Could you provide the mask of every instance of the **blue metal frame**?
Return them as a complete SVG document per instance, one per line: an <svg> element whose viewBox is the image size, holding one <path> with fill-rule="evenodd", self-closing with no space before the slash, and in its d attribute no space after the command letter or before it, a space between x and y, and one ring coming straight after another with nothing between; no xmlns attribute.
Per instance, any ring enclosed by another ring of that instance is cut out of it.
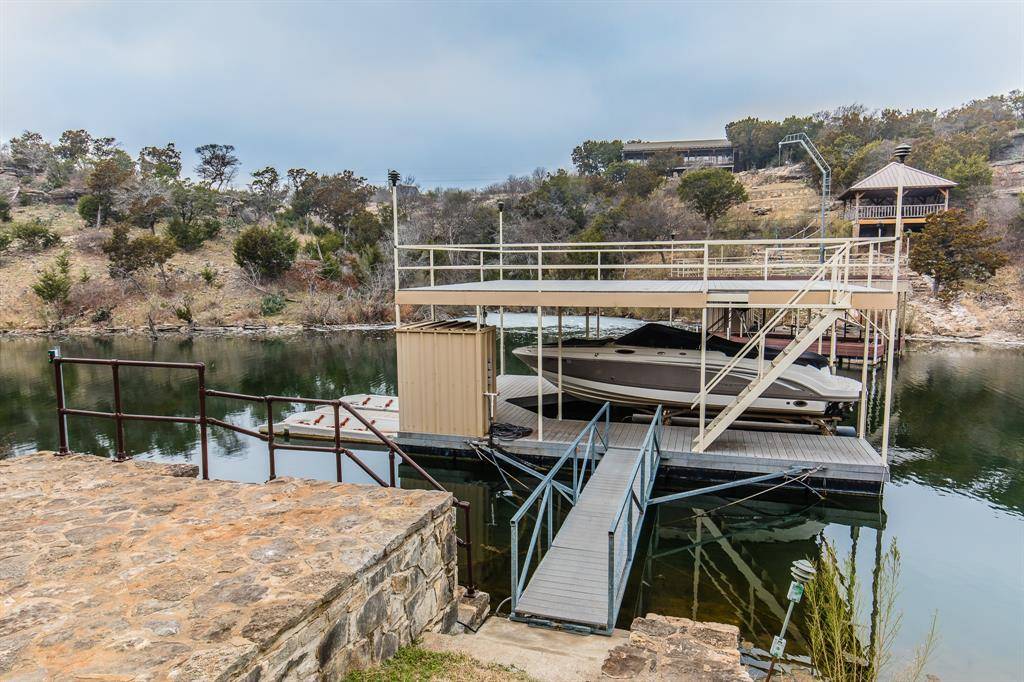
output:
<svg viewBox="0 0 1024 682"><path fill-rule="evenodd" d="M608 432L610 425L610 403L606 402L568 447L512 518L510 522L511 532L511 608L513 615L524 589L545 520L547 527L546 537L548 549L554 540L552 490L561 493L572 504L576 503L586 480L588 462L591 475L596 468L596 454L608 451ZM521 572L519 566L519 523L531 508L538 502L537 516ZM566 462L572 459L572 485L567 494L564 485L554 480ZM586 438L581 457L580 446L584 444Z"/></svg>
<svg viewBox="0 0 1024 682"><path fill-rule="evenodd" d="M660 443L663 424L663 408L659 406L653 418L638 453L629 479L630 483L619 509L608 530L608 618L607 629L600 634L610 634L614 629L623 592L631 569L661 457ZM621 531L622 518L625 517L626 535L622 571L617 570L616 534Z"/></svg>

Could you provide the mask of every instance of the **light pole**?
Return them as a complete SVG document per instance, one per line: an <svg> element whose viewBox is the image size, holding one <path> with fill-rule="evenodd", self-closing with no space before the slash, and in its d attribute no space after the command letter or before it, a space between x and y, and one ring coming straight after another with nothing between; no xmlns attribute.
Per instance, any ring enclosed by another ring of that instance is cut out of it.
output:
<svg viewBox="0 0 1024 682"><path fill-rule="evenodd" d="M397 191L397 186L400 179L400 174L394 169L388 171L388 179L391 191L393 232L393 257L394 279L394 293L395 301L394 305L395 321L396 328L400 325L400 310L397 298L400 283L399 270L399 252L398 247L399 243L398 228Z"/></svg>
<svg viewBox="0 0 1024 682"><path fill-rule="evenodd" d="M766 682L770 682L776 661L783 655L786 644L785 636L795 605L801 601L805 586L814 576L816 572L812 564L804 558L793 562L791 569L793 580L790 585L787 597L790 602L779 634L774 638L770 649L771 661L766 678Z"/></svg>
<svg viewBox="0 0 1024 682"><path fill-rule="evenodd" d="M824 240L826 236L826 210L830 195L831 175L831 169L824 157L806 134L801 132L787 135L778 143L781 165L781 153L783 145L792 144L800 144L809 154L822 173L822 189L820 213L820 235L821 241L819 251L819 263L824 263L825 257L825 247Z"/></svg>
<svg viewBox="0 0 1024 682"><path fill-rule="evenodd" d="M501 200L497 201L498 215L498 233L499 255L499 280L504 280L503 233L503 214L505 206L505 202ZM504 327L504 306L499 306L499 375L505 375L505 350Z"/></svg>

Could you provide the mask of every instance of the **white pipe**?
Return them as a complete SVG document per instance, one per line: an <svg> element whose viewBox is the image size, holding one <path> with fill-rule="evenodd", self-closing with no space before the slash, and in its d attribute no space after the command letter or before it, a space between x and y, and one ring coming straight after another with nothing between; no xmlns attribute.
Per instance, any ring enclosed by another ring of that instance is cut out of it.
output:
<svg viewBox="0 0 1024 682"><path fill-rule="evenodd" d="M393 256L394 278L394 290L395 302L394 306L396 327L400 325L400 307L397 301L397 294L399 289L400 281L399 250L398 212L397 205L397 180L392 182L392 203L393 225Z"/></svg>
<svg viewBox="0 0 1024 682"><path fill-rule="evenodd" d="M542 307L538 305L537 310L537 417L537 427L538 443L543 441L543 366Z"/></svg>
<svg viewBox="0 0 1024 682"><path fill-rule="evenodd" d="M563 415L563 368L562 364L563 360L562 349L563 334L562 317L562 307L557 307L558 329L557 331L558 335L557 339L558 345L557 371L558 381L557 385L558 393L558 419L562 421Z"/></svg>

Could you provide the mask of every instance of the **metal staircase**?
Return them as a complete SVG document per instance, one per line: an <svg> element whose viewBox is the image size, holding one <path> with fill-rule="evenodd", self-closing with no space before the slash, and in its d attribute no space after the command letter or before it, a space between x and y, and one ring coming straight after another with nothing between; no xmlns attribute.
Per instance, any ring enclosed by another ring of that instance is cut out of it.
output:
<svg viewBox="0 0 1024 682"><path fill-rule="evenodd" d="M844 310L841 306L821 313L790 342L767 366L767 371L760 372L757 378L736 395L733 401L720 412L694 439L692 446L693 451L701 453L731 425L804 352L836 321L842 317ZM758 336L764 336L763 329Z"/></svg>

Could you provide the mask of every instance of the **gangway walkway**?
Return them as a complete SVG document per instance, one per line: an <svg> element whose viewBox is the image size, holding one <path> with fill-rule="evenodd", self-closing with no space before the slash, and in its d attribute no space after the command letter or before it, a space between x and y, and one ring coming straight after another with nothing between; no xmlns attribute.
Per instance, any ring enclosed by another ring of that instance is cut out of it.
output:
<svg viewBox="0 0 1024 682"><path fill-rule="evenodd" d="M661 409L656 415L639 450L607 447L608 409L607 403L574 441L512 519L513 594L512 619L608 635L613 630L641 530L645 513L660 459ZM532 509L537 516L521 572L519 568L519 524ZM573 506L558 531L554 534L554 504L556 495L561 495ZM569 490L555 484L554 477L572 467L573 483ZM543 526L546 526L546 550L532 574L529 570L535 554L539 555Z"/></svg>
<svg viewBox="0 0 1024 682"><path fill-rule="evenodd" d="M800 481L819 471L821 467L798 466L752 477L651 498L661 458L662 407L657 409L639 449L608 446L610 404L605 403L544 477L498 451L488 450L489 454L542 479L540 483L511 519L512 595L511 620L609 636L613 632L648 507L677 500L780 479ZM534 520L525 554L520 567L520 525L528 515ZM558 495L572 507L556 533L555 510ZM571 468L572 485L554 480L560 475L567 477ZM536 558L538 566L530 572Z"/></svg>

